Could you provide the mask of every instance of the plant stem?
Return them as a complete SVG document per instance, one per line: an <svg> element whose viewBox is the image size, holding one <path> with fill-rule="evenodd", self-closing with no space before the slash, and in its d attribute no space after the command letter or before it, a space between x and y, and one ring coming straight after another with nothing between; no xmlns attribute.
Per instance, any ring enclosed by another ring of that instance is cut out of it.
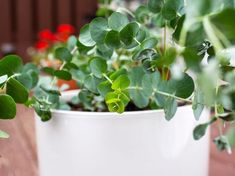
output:
<svg viewBox="0 0 235 176"><path fill-rule="evenodd" d="M209 17L205 17L203 21L203 25L205 29L205 31L210 41L211 41L215 48L216 53L219 53L217 52L223 49L223 47L220 41L217 37L214 30L212 25L209 19Z"/></svg>
<svg viewBox="0 0 235 176"><path fill-rule="evenodd" d="M167 37L167 34L166 33L167 33L166 24L165 24L165 26L164 26L164 32L163 33L164 36L163 36L163 50L165 55L166 50L166 37ZM166 22L165 22L166 23Z"/></svg>
<svg viewBox="0 0 235 176"><path fill-rule="evenodd" d="M192 101L188 99L186 99L179 97L175 96L175 95L164 92L157 90L156 89L156 93L159 94L170 97L180 100L185 102L192 103Z"/></svg>
<svg viewBox="0 0 235 176"><path fill-rule="evenodd" d="M183 99L185 98L178 97L172 94L157 90L155 90L154 89L153 94L157 93L155 94L159 94L165 96L174 98L178 100L190 103L192 103L192 101L188 99ZM143 90L143 88L141 87L135 86L137 87L132 86L134 87L129 87L126 89L131 90Z"/></svg>
<svg viewBox="0 0 235 176"><path fill-rule="evenodd" d="M108 80L112 85L113 83L113 81L104 73L102 74L104 78Z"/></svg>

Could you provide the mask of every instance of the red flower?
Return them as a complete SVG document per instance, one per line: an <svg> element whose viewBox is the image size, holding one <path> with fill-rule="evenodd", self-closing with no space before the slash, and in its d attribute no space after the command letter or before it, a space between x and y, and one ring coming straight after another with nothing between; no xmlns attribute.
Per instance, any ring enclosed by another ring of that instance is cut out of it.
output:
<svg viewBox="0 0 235 176"><path fill-rule="evenodd" d="M63 33L58 33L56 36L58 41L63 42L63 43L67 42L67 41L70 36L69 34Z"/></svg>
<svg viewBox="0 0 235 176"><path fill-rule="evenodd" d="M47 42L43 41L39 41L35 44L35 48L40 51L42 51L46 50L49 46L49 44Z"/></svg>
<svg viewBox="0 0 235 176"><path fill-rule="evenodd" d="M58 26L57 31L59 33L63 33L68 35L73 34L75 33L75 29L72 25L66 24L62 24Z"/></svg>
<svg viewBox="0 0 235 176"><path fill-rule="evenodd" d="M47 29L40 31L38 35L40 40L42 41L53 42L57 39L56 38L54 34L48 29Z"/></svg>

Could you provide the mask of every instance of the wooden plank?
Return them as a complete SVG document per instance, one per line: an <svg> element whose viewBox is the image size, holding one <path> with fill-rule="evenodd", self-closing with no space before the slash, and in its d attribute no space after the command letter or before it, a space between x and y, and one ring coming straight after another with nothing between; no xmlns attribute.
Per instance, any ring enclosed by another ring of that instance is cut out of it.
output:
<svg viewBox="0 0 235 176"><path fill-rule="evenodd" d="M17 7L16 12L16 16L17 34L17 38L18 42L27 41L25 42L30 42L32 41L33 27L32 10L32 5L31 0L18 0L16 6Z"/></svg>
<svg viewBox="0 0 235 176"><path fill-rule="evenodd" d="M38 27L38 31L39 31L46 28L52 29L53 23L52 12L53 4L53 0L37 0L37 13Z"/></svg>
<svg viewBox="0 0 235 176"><path fill-rule="evenodd" d="M12 24L11 1L9 0L0 0L1 13L0 18L0 45L4 43L12 42L12 37L11 37L13 33L12 28Z"/></svg>
<svg viewBox="0 0 235 176"><path fill-rule="evenodd" d="M76 26L78 28L82 27L82 26L90 21L90 17L94 16L95 12L96 12L97 4L97 0L85 0L87 1L81 0L77 0L75 3L75 10L74 8L75 14L74 12L75 16ZM90 7L88 8L85 7Z"/></svg>
<svg viewBox="0 0 235 176"><path fill-rule="evenodd" d="M16 118L13 120L0 120L0 129L7 131L12 136L8 139L4 140L0 140L0 168L0 176L38 176L36 147L35 136L34 122L34 118L33 111L28 109L19 104Z"/></svg>
<svg viewBox="0 0 235 176"><path fill-rule="evenodd" d="M16 2L15 0L16 14L16 30L17 28L16 34L16 38L17 54L21 55L24 59L24 61L26 61L27 53L27 48L32 45L33 37L33 15L32 10L33 12L32 5L32 1L30 0L17 0Z"/></svg>
<svg viewBox="0 0 235 176"><path fill-rule="evenodd" d="M71 0L57 0L57 20L58 24L62 24L66 23L67 24L71 24L72 20L71 22L71 13L72 15L71 10L72 10L71 7Z"/></svg>

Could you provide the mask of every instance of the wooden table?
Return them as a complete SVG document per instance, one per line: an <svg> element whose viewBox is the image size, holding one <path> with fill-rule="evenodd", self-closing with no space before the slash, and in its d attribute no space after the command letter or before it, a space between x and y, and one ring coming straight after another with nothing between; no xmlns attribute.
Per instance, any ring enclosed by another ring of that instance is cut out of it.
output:
<svg viewBox="0 0 235 176"><path fill-rule="evenodd" d="M0 129L7 131L11 134L10 138L6 140L0 140L0 176L38 176L37 165L37 159L35 137L34 126L33 111L27 109L22 106L18 106L18 111L17 118L11 121L0 121ZM235 151L231 156L226 153L222 153L217 151L214 145L211 142L210 163L210 176L235 176ZM212 136L216 136L216 130L212 129Z"/></svg>

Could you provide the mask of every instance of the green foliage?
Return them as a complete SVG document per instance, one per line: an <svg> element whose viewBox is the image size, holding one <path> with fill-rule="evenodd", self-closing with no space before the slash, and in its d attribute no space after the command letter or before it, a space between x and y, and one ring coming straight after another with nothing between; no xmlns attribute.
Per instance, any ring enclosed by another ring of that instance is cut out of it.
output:
<svg viewBox="0 0 235 176"><path fill-rule="evenodd" d="M108 6L110 2L102 1L103 5L97 13L102 16L96 18L81 28L79 37L71 36L65 46L58 45L56 50L50 50L61 63L60 67L51 68L46 67L41 70L50 76L48 80L38 76L40 72L34 64L23 65L21 60L18 56L12 55L7 56L0 60L0 119L12 119L16 113L16 103L24 104L35 109L36 112L44 122L52 118L51 109L59 108L70 110L70 106L64 102L60 102L60 89L56 85L57 79L71 80L72 78L76 80L81 90L75 101L71 103L80 109L90 111L108 111L122 113L127 110L164 109L166 120L171 120L174 116L179 105L188 103L192 105L193 112L196 120L199 120L204 108L214 108L214 117L208 122L197 126L194 130L193 136L197 140L204 136L209 125L216 120L233 122L235 118L235 75L234 66L230 65L230 58L226 50L235 43L235 26L232 22L235 17L234 0L186 0L149 0L147 4L143 4L133 12L126 10L119 12L114 12ZM220 150L229 150L229 145L233 145L232 137L235 132L229 132L225 135L221 134L214 142ZM29 98L29 93L33 88L33 95ZM192 72L194 79L188 75Z"/></svg>
<svg viewBox="0 0 235 176"><path fill-rule="evenodd" d="M29 97L27 89L20 83L15 79L14 78L10 78L7 82L6 87L6 93L12 97L16 103L22 103L22 104L26 102L28 99L28 95Z"/></svg>
<svg viewBox="0 0 235 176"><path fill-rule="evenodd" d="M15 102L12 97L8 95L4 95L0 94L0 119L13 119L15 117L16 113L16 106Z"/></svg>
<svg viewBox="0 0 235 176"><path fill-rule="evenodd" d="M55 57L61 60L62 61L67 62L71 61L73 56L72 55L68 49L64 47L59 47L61 48L57 48L55 51Z"/></svg>
<svg viewBox="0 0 235 176"><path fill-rule="evenodd" d="M123 14L118 12L114 12L108 19L108 24L111 29L116 31L120 31L123 27L127 25L129 21L127 17L128 16L123 15Z"/></svg>
<svg viewBox="0 0 235 176"><path fill-rule="evenodd" d="M71 80L72 78L72 77L71 73L65 70L56 70L55 72L54 70L54 75L58 78L65 80Z"/></svg>
<svg viewBox="0 0 235 176"><path fill-rule="evenodd" d="M99 17L92 20L92 22L90 24L90 30L91 38L97 43L103 43L106 35L107 33L108 26L108 22L105 18Z"/></svg>
<svg viewBox="0 0 235 176"><path fill-rule="evenodd" d="M3 76L1 75L6 75L10 76L14 75L14 74L19 72L22 66L22 62L20 57L15 55L9 55L7 56L6 56L0 60L0 75Z"/></svg>
<svg viewBox="0 0 235 176"><path fill-rule="evenodd" d="M95 45L95 41L91 38L91 36L89 28L89 24L87 24L83 26L80 31L79 40L81 43L82 44L88 47L91 47Z"/></svg>

